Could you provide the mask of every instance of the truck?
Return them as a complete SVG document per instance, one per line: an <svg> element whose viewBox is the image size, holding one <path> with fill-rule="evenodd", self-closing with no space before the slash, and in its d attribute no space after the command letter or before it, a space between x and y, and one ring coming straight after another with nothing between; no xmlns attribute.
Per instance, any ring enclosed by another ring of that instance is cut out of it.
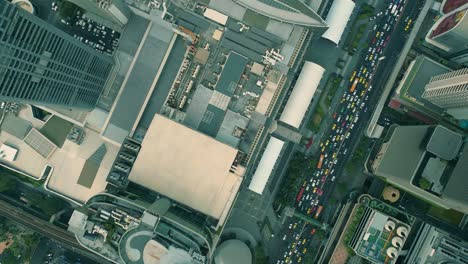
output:
<svg viewBox="0 0 468 264"><path fill-rule="evenodd" d="M299 202L301 201L299 200L301 200L305 189L303 188L305 187L301 187L301 188L296 198L296 201Z"/></svg>
<svg viewBox="0 0 468 264"><path fill-rule="evenodd" d="M318 219L319 215L320 216L322 209L323 211L323 207L324 206L320 205L317 210L314 217L316 219Z"/></svg>
<svg viewBox="0 0 468 264"><path fill-rule="evenodd" d="M317 169L321 169L322 167L322 166L324 159L324 155L322 154L319 159L317 166Z"/></svg>
<svg viewBox="0 0 468 264"><path fill-rule="evenodd" d="M351 94L353 92L354 92L355 89L359 81L359 78L355 78L355 79L350 89Z"/></svg>

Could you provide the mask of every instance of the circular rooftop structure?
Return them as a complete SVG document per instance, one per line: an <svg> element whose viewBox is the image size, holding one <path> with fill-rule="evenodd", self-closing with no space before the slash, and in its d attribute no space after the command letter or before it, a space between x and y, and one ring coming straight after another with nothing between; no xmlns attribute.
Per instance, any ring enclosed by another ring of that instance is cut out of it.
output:
<svg viewBox="0 0 468 264"><path fill-rule="evenodd" d="M192 264L192 258L188 252L182 249L177 248L170 245L165 245L153 239L153 232L148 230L136 228L126 232L122 238L119 247L119 252L122 260L128 264Z"/></svg>
<svg viewBox="0 0 468 264"><path fill-rule="evenodd" d="M30 1L26 0L13 0L12 3L24 10L32 14L34 14L35 10L34 7Z"/></svg>
<svg viewBox="0 0 468 264"><path fill-rule="evenodd" d="M224 242L217 248L214 254L215 255L214 260L214 264L236 264L240 263L247 264L252 264L252 256L251 252L249 248L245 243L240 240L235 239L231 239Z"/></svg>
<svg viewBox="0 0 468 264"><path fill-rule="evenodd" d="M385 187L382 194L384 199L385 200L390 201L388 202L394 203L399 200L400 194L399 190L393 187L389 186L388 186L386 187Z"/></svg>

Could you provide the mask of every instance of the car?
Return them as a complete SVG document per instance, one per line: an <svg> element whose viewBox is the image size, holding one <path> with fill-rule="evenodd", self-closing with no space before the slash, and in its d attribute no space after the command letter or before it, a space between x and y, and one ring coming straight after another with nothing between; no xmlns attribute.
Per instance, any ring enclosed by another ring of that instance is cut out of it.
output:
<svg viewBox="0 0 468 264"><path fill-rule="evenodd" d="M333 130L337 129L336 128L336 124L333 124L332 129Z"/></svg>
<svg viewBox="0 0 468 264"><path fill-rule="evenodd" d="M323 194L323 190L321 189L317 189L316 193L318 194L316 195L322 196Z"/></svg>
<svg viewBox="0 0 468 264"><path fill-rule="evenodd" d="M337 154L336 151L334 154L333 152L332 158L336 158Z"/></svg>
<svg viewBox="0 0 468 264"><path fill-rule="evenodd" d="M374 25L373 30L374 32L377 28L377 25Z"/></svg>
<svg viewBox="0 0 468 264"><path fill-rule="evenodd" d="M348 139L350 135L350 134L349 130L345 136L346 139Z"/></svg>
<svg viewBox="0 0 468 264"><path fill-rule="evenodd" d="M283 237L283 241L286 240L287 236L288 235L284 235Z"/></svg>
<svg viewBox="0 0 468 264"><path fill-rule="evenodd" d="M356 75L356 69L352 74L350 78L350 82L352 82Z"/></svg>
<svg viewBox="0 0 468 264"><path fill-rule="evenodd" d="M311 231L311 233L312 235L316 233L316 228L313 228Z"/></svg>

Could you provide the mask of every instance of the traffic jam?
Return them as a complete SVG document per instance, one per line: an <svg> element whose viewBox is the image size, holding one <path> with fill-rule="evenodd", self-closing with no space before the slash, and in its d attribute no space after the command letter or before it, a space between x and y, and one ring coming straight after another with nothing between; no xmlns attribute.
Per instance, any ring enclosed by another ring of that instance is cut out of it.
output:
<svg viewBox="0 0 468 264"><path fill-rule="evenodd" d="M363 112L367 112L369 96L372 90L372 79L380 61L385 59L384 50L390 40L393 29L397 23L404 8L405 0L394 0L389 3L387 8L383 11L370 18L371 21L375 20L376 24L371 30L367 49L362 51L362 59L357 63L356 68L351 74L348 79L350 86L339 100L336 110L332 115L333 120L328 135L323 137L320 142L319 159L312 174L304 181L297 194L295 210L307 217L318 219L324 209L323 196L326 190L330 190L337 177L337 169L343 167L352 148L352 140L349 139L356 130L355 127ZM301 263L304 256L308 252L311 239L320 227L314 226L296 218L291 218L291 222L287 222L287 230L281 238L287 246L276 262L277 264L292 263ZM409 24L409 18L405 18L405 23Z"/></svg>

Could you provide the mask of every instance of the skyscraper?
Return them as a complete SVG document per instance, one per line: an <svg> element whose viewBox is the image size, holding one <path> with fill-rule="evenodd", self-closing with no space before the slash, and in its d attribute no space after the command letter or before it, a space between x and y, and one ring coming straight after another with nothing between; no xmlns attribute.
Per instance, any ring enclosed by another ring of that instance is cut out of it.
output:
<svg viewBox="0 0 468 264"><path fill-rule="evenodd" d="M432 77L430 81L426 86L422 97L436 105L447 110L448 113L458 118L468 118L468 68L464 68L459 70L450 72Z"/></svg>
<svg viewBox="0 0 468 264"><path fill-rule="evenodd" d="M114 63L112 57L100 53L82 43L51 25L20 8L4 0L0 0L0 100L15 101L30 103L40 105L89 109L94 107L105 85Z"/></svg>
<svg viewBox="0 0 468 264"><path fill-rule="evenodd" d="M468 41L468 4L464 1L453 1L449 0L444 2L441 8L441 16L429 31L426 37L426 41L440 50L447 56L447 58L461 64L468 65L468 46L465 45Z"/></svg>

